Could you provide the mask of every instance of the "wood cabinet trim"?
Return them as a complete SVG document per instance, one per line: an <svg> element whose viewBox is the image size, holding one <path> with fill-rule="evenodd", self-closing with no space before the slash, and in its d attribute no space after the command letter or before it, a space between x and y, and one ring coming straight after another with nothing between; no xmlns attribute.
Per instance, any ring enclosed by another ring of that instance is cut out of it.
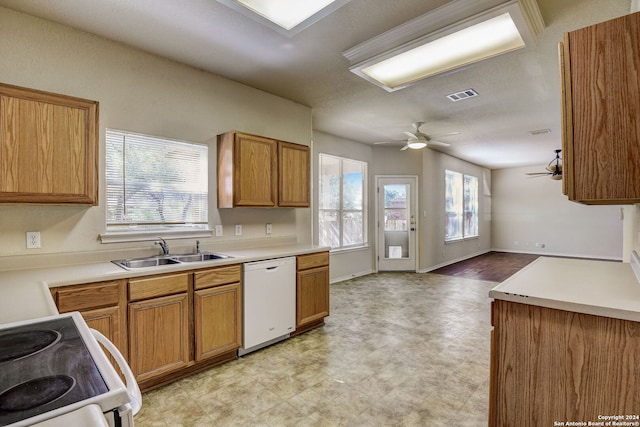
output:
<svg viewBox="0 0 640 427"><path fill-rule="evenodd" d="M242 265L232 265L234 266L221 267L205 270L196 271L194 274L194 289L198 290L241 281L242 275Z"/></svg>
<svg viewBox="0 0 640 427"><path fill-rule="evenodd" d="M178 273L176 274L168 274L129 280L129 301L143 300L188 291L191 283L191 273Z"/></svg>
<svg viewBox="0 0 640 427"><path fill-rule="evenodd" d="M60 312L80 311L110 306L116 306L119 304L122 281L109 281L107 282L100 282L91 284L60 287L56 289L56 302Z"/></svg>
<svg viewBox="0 0 640 427"><path fill-rule="evenodd" d="M329 266L329 252L319 252L321 253L306 254L297 256L297 270L299 271L317 267L322 266Z"/></svg>

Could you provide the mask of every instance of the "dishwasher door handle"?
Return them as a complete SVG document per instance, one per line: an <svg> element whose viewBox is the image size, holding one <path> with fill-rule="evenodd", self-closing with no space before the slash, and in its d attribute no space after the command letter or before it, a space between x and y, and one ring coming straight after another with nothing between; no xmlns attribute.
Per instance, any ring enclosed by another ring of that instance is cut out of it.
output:
<svg viewBox="0 0 640 427"><path fill-rule="evenodd" d="M278 268L280 266L274 266L270 267L267 267L266 270L274 270Z"/></svg>

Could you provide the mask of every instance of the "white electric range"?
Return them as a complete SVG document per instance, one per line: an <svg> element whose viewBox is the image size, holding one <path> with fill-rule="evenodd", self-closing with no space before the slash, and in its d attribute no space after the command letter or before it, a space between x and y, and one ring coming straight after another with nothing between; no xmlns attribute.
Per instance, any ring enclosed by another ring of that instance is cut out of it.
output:
<svg viewBox="0 0 640 427"><path fill-rule="evenodd" d="M101 412L107 425L114 427L133 427L133 414L139 407L140 394L135 382L126 387L98 344L98 338L103 342L104 337L87 326L80 313L75 312L26 320L0 325L0 425L16 427L36 424L53 425L56 419L60 420L84 409L95 408ZM134 378L129 372L124 372L127 382Z"/></svg>

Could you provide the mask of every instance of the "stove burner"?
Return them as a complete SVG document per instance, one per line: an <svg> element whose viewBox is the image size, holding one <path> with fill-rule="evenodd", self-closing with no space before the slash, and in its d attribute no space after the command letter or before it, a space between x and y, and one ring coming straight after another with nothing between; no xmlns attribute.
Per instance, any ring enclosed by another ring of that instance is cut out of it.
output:
<svg viewBox="0 0 640 427"><path fill-rule="evenodd" d="M61 397L70 391L75 386L75 380L71 377L64 375L58 375L33 379L15 386L7 390L0 394L0 411L12 412L25 411L51 402Z"/></svg>
<svg viewBox="0 0 640 427"><path fill-rule="evenodd" d="M43 350L57 342L61 336L59 332L52 330L33 330L35 331L16 332L0 336L0 363L17 360Z"/></svg>

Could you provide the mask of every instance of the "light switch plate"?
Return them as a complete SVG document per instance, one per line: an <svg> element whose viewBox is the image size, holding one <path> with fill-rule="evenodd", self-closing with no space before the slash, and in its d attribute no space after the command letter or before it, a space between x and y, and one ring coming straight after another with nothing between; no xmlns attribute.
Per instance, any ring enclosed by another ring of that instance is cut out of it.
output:
<svg viewBox="0 0 640 427"><path fill-rule="evenodd" d="M242 225L238 224L236 225L235 226L235 235L237 236L241 236L242 234Z"/></svg>
<svg viewBox="0 0 640 427"><path fill-rule="evenodd" d="M221 225L215 225L215 236L218 237L222 237L223 235L223 226Z"/></svg>

